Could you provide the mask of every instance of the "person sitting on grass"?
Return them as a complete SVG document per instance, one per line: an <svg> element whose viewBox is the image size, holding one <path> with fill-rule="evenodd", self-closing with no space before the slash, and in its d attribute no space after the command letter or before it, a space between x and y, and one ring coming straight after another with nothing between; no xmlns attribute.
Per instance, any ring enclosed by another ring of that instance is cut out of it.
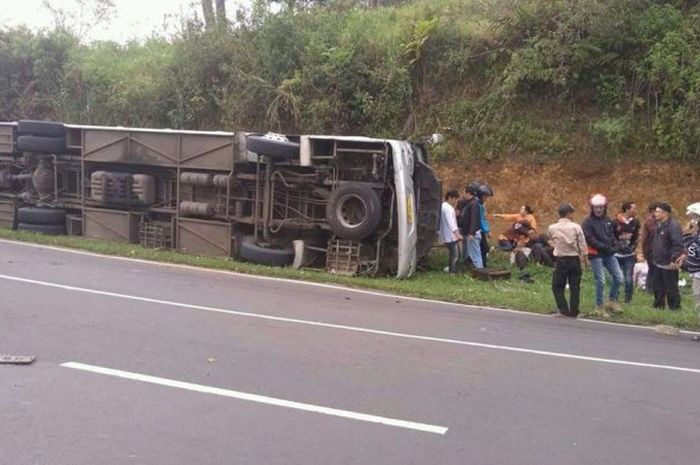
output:
<svg viewBox="0 0 700 465"><path fill-rule="evenodd" d="M554 261L553 248L547 235L543 234L539 234L532 228L528 233L530 240L527 245L532 251L531 256L534 262L540 265L550 267L554 267Z"/></svg>
<svg viewBox="0 0 700 465"><path fill-rule="evenodd" d="M507 252L511 252L517 248L525 246L530 241L529 232L532 228L529 222L525 220L517 221L510 226L503 234L499 235L498 248L503 251Z"/></svg>
<svg viewBox="0 0 700 465"><path fill-rule="evenodd" d="M514 222L518 222L527 221L532 229L537 230L537 222L534 213L533 209L528 205L522 205L518 213L510 214L492 214L493 217L502 219L508 221Z"/></svg>

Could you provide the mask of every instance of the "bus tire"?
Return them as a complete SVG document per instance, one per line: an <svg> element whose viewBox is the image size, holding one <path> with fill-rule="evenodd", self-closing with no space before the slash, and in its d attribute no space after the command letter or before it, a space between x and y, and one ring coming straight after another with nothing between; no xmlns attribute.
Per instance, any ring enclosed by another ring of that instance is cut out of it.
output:
<svg viewBox="0 0 700 465"><path fill-rule="evenodd" d="M65 127L62 123L54 122L31 120L19 120L17 127L17 132L19 136L24 136L29 135L47 137L56 137L60 138L65 137Z"/></svg>
<svg viewBox="0 0 700 465"><path fill-rule="evenodd" d="M17 149L21 152L28 152L52 154L62 154L66 152L66 141L64 137L51 137L28 135L23 136L19 136L17 140Z"/></svg>
<svg viewBox="0 0 700 465"><path fill-rule="evenodd" d="M66 210L38 207L20 207L17 212L17 219L19 223L37 225L65 225Z"/></svg>
<svg viewBox="0 0 700 465"><path fill-rule="evenodd" d="M65 225L49 224L37 224L19 223L17 229L21 231L34 232L40 233L48 235L66 235L66 230Z"/></svg>
<svg viewBox="0 0 700 465"><path fill-rule="evenodd" d="M326 205L326 219L331 229L335 234L344 239L359 240L363 239L375 232L382 219L382 204L377 192L370 186L364 183L350 182L339 186L331 192Z"/></svg>
<svg viewBox="0 0 700 465"><path fill-rule="evenodd" d="M244 237L241 243L240 256L249 262L271 266L287 266L293 263L295 255L294 249L290 247L275 248L261 243L256 243L252 236Z"/></svg>

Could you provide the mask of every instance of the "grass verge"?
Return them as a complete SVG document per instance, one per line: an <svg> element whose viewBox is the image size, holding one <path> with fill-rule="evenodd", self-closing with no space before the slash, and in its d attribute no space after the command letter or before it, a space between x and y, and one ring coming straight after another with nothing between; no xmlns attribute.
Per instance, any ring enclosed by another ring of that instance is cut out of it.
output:
<svg viewBox="0 0 700 465"><path fill-rule="evenodd" d="M506 308L544 314L552 313L555 307L550 287L551 279L551 269L532 265L529 270L536 282L529 284L514 278L508 281L483 282L464 275L449 276L441 270L447 260L443 249L436 249L428 258L428 269L407 280L399 280L389 277L356 277L336 276L318 270L271 267L213 257L198 256L167 250L153 250L134 245L68 236L45 236L40 234L0 229L0 238L84 250L100 254L143 259L168 263L180 264L252 274L343 285L351 287L384 291L397 294L459 303ZM688 285L682 288L683 311L653 310L651 296L637 290L632 304L625 305L623 314L613 317L610 321L643 325L665 324L684 329L697 330L699 326L690 289L690 280L684 275ZM582 285L582 311L585 317L594 318L590 313L594 305L594 289L591 271L586 270ZM494 266L510 267L506 254L495 252L492 259Z"/></svg>

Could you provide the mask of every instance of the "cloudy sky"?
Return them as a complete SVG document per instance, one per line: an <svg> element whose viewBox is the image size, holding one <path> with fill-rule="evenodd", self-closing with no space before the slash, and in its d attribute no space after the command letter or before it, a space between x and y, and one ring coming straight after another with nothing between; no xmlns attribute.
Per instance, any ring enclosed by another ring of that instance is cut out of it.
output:
<svg viewBox="0 0 700 465"><path fill-rule="evenodd" d="M178 18L184 15L191 15L194 8L199 4L199 0L112 0L116 7L116 15L109 25L92 27L88 34L86 40L113 40L121 42L134 38L143 38L155 30L161 33L168 33L162 25L169 24L171 28L178 23ZM25 24L33 29L52 27L53 18L50 12L42 6L43 0L0 0L0 26L13 26ZM68 11L77 11L77 0L48 0L55 7L62 8ZM227 0L227 5L231 13L236 5L241 0Z"/></svg>

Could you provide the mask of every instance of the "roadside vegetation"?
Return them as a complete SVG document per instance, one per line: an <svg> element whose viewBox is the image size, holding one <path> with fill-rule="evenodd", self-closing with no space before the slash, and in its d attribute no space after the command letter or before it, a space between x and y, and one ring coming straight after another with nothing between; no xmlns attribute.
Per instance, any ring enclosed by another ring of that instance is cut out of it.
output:
<svg viewBox="0 0 700 465"><path fill-rule="evenodd" d="M51 118L73 123L199 129L232 129L405 136L438 131L447 134L449 142L437 158L478 157L486 159L517 156L542 160L580 155L651 155L672 159L697 161L700 151L700 3L696 0L403 0L370 1L350 0L288 0L281 2L258 0L227 16L234 21L214 27L197 14L182 18L177 35L166 38L156 33L148 40L121 45L107 42L81 43L79 29L63 18L54 29L36 33L20 27L0 29L0 121L21 118Z"/></svg>
<svg viewBox="0 0 700 465"><path fill-rule="evenodd" d="M0 229L0 238L83 250L106 255L143 259L158 262L180 264L235 272L342 285L350 287L376 290L401 295L468 304L513 309L530 312L548 314L554 313L555 307L551 291L551 269L533 265L530 270L535 282L531 284L516 279L516 272L511 280L487 282L477 280L465 275L450 276L442 270L447 259L441 247L431 253L424 269L409 280L400 280L390 277L352 277L332 275L316 269L295 270L290 268L271 267L221 258L190 255L173 251L149 249L136 245L110 242L71 236L47 236L39 234ZM693 330L700 329L690 290L688 285L682 289L683 311L652 310L652 298L639 290L635 295L633 304L624 306L624 313L612 317L609 321L642 325L652 325L663 324ZM591 271L586 270L582 284L582 317L596 319L592 312L594 305L594 290ZM510 267L505 253L494 253L493 266Z"/></svg>

